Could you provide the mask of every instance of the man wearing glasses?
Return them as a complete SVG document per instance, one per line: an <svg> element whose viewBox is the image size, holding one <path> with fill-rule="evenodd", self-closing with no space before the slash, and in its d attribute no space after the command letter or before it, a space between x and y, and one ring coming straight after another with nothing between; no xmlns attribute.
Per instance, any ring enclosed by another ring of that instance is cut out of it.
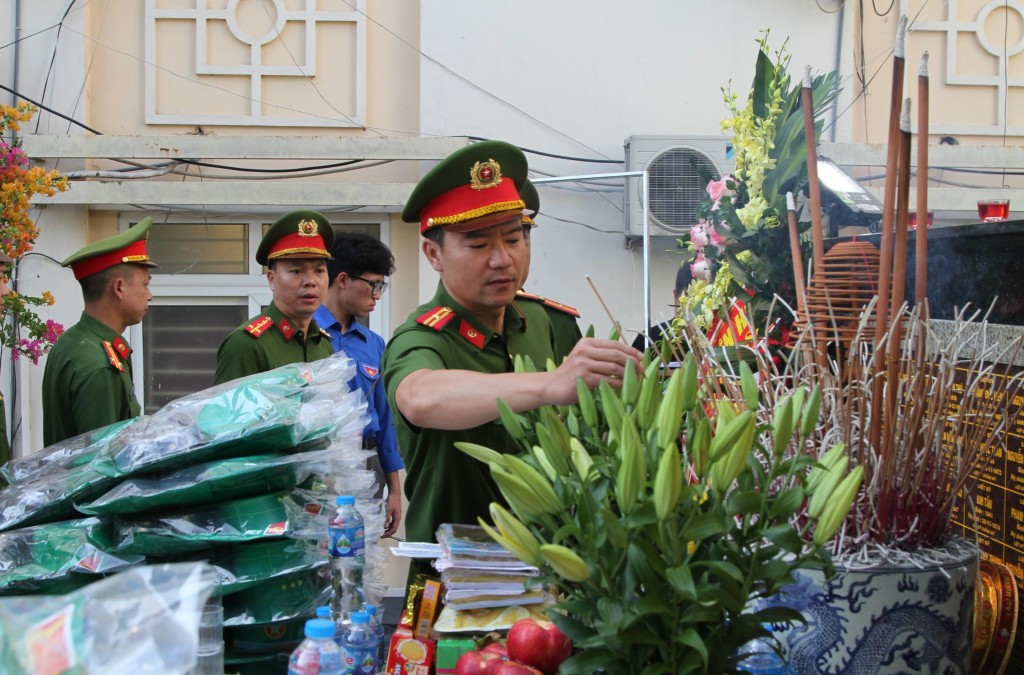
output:
<svg viewBox="0 0 1024 675"><path fill-rule="evenodd" d="M389 249L377 239L363 233L354 232L338 234L332 252L332 259L327 264L329 283L324 302L313 315L315 322L329 333L334 351L344 353L356 363L356 375L349 386L361 388L367 400L370 420L363 432L363 448L377 453L369 459L369 466L377 475L378 489L375 498L382 498L385 482L388 490L383 536L388 537L395 533L401 520L401 488L399 474L404 465L398 452L396 435L389 406L380 373L384 339L356 320L368 317L389 285L385 278L394 272L394 259Z"/></svg>

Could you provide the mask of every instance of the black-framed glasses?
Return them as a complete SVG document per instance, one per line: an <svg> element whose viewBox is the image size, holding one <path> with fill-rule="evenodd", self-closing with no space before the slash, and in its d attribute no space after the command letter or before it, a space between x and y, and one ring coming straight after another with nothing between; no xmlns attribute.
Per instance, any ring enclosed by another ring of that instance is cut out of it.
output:
<svg viewBox="0 0 1024 675"><path fill-rule="evenodd" d="M389 282L385 280L375 281L355 275L349 275L353 278L364 282L370 285L372 289L372 293L375 295L381 295L389 288Z"/></svg>

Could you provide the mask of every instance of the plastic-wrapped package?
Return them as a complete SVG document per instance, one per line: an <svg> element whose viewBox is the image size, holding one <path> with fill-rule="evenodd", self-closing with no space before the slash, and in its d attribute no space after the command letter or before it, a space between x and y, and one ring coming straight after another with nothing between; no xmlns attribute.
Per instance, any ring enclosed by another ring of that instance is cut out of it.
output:
<svg viewBox="0 0 1024 675"><path fill-rule="evenodd" d="M99 450L105 447L114 434L133 422L138 418L117 422L52 445L40 451L25 457L10 460L0 468L0 474L9 483L15 483L32 477L40 472L58 469L70 469L88 464Z"/></svg>
<svg viewBox="0 0 1024 675"><path fill-rule="evenodd" d="M190 408L178 407L169 412L162 410L122 431L111 444L114 462L121 471L128 474L180 467L215 459L283 450L299 444L305 437L304 430L297 429L297 421L302 402L295 396L268 395L255 386L240 386L217 395Z"/></svg>
<svg viewBox="0 0 1024 675"><path fill-rule="evenodd" d="M74 502L88 501L106 492L123 480L117 474L109 460L99 457L93 457L87 465L66 469L52 469L39 472L31 477L8 486L0 492L0 531L76 517L80 515L74 508Z"/></svg>
<svg viewBox="0 0 1024 675"><path fill-rule="evenodd" d="M78 504L76 509L87 514L131 514L163 508L201 505L292 488L308 478L314 468L329 461L335 451L327 449L291 455L275 454L239 457L209 462L148 477L141 476L127 479L116 487L88 504Z"/></svg>
<svg viewBox="0 0 1024 675"><path fill-rule="evenodd" d="M0 534L0 594L48 593L55 594L69 592L97 579L94 575L105 575L142 562L142 557L135 555L115 555L109 552L113 547L112 526L96 518L86 518L19 529Z"/></svg>
<svg viewBox="0 0 1024 675"><path fill-rule="evenodd" d="M254 542L219 548L203 556L217 571L221 579L217 592L221 595L230 595L294 573L315 570L328 565L326 553L315 543L284 539Z"/></svg>
<svg viewBox="0 0 1024 675"><path fill-rule="evenodd" d="M216 546L290 535L292 528L285 505L291 498L288 492L278 492L272 494L160 512L153 514L120 518L117 523L117 551L154 556L174 555L207 550Z"/></svg>
<svg viewBox="0 0 1024 675"><path fill-rule="evenodd" d="M224 597L224 626L273 623L290 620L302 616L313 616L316 608L329 603L331 588L329 566L321 565L312 568L293 572L273 578L239 592Z"/></svg>
<svg viewBox="0 0 1024 675"><path fill-rule="evenodd" d="M217 581L216 573L208 565L196 563L134 567L65 596L37 596L0 598L0 661L6 675L33 675L62 673L68 675L183 675L196 664L200 616L203 606Z"/></svg>
<svg viewBox="0 0 1024 675"><path fill-rule="evenodd" d="M286 450L325 438L348 426L350 418L365 424L368 419L365 400L360 391L350 392L346 383L354 374L354 363L341 353L311 363L291 364L269 371L241 378L173 401L149 417L140 420L119 432L109 446L118 470L127 474L180 467L216 459Z"/></svg>

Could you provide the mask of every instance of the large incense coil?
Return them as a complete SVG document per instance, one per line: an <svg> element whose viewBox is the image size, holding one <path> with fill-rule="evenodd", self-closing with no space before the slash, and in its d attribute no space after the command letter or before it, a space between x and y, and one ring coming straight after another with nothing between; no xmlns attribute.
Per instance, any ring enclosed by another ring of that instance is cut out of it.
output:
<svg viewBox="0 0 1024 675"><path fill-rule="evenodd" d="M820 264L815 264L815 274L806 293L805 317L819 339L849 345L861 328L861 314L878 292L878 273L880 258L879 250L867 242L851 241L836 244L824 255Z"/></svg>

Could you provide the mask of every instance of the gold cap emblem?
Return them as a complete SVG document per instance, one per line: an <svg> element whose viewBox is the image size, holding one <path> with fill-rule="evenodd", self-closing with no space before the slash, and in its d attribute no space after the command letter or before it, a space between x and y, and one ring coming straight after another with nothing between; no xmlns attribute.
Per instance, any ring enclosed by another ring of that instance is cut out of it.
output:
<svg viewBox="0 0 1024 675"><path fill-rule="evenodd" d="M308 237L312 237L318 235L318 225L314 220L304 219L299 222L297 227L299 236Z"/></svg>
<svg viewBox="0 0 1024 675"><path fill-rule="evenodd" d="M501 183L502 177L500 165L494 159L490 159L485 162L476 162L470 171L471 189L478 190L494 187Z"/></svg>

